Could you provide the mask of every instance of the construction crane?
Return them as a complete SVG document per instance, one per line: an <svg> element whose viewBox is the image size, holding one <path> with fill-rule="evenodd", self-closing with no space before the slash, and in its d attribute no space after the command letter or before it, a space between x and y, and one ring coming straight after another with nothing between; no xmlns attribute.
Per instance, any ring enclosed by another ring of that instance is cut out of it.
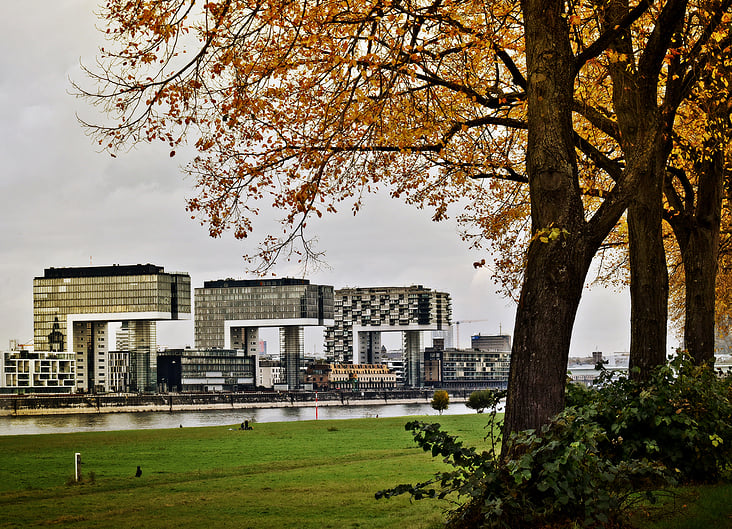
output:
<svg viewBox="0 0 732 529"><path fill-rule="evenodd" d="M491 321L493 321L489 319L477 319L473 320L462 320L454 322L455 330L455 339L456 337L455 346L456 349L460 349L459 325L465 323L473 323Z"/></svg>
<svg viewBox="0 0 732 529"><path fill-rule="evenodd" d="M11 339L10 342L10 349L18 351L33 347L34 345L34 339L30 339L25 343L20 343L18 342L20 341Z"/></svg>

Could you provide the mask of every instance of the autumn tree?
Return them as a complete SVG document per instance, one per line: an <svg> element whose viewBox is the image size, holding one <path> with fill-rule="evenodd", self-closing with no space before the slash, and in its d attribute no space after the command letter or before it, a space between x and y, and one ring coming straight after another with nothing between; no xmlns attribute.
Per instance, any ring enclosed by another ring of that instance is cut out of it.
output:
<svg viewBox="0 0 732 529"><path fill-rule="evenodd" d="M430 403L431 407L439 412L440 416L449 406L449 395L447 391L443 390L436 390Z"/></svg>
<svg viewBox="0 0 732 529"><path fill-rule="evenodd" d="M639 204L639 220L656 226L659 173L675 106L664 107L663 93L671 87L665 61L687 13L687 2L671 0L656 5L643 1L634 6L615 0L602 5L549 1L362 0L358 2L285 0L227 0L198 3L188 0L108 0L102 12L111 42L102 49L99 66L88 71L98 88L81 91L116 121L109 126L93 127L101 145L113 151L138 141L164 141L173 152L182 141L192 141L200 153L187 168L199 193L187 204L216 237L229 228L239 239L251 236L260 208L270 206L283 213L284 236L266 235L250 257L267 265L291 254L305 263L318 255L305 233L308 220L346 206L357 212L363 194L383 189L413 205L432 208L435 220L445 219L451 204L458 204L464 220L499 230L515 216L529 214L526 257L516 315L506 419L507 431L538 427L563 407L564 382L571 332L585 279L593 258L630 203ZM729 9L726 3L710 7L715 14Z"/></svg>
<svg viewBox="0 0 732 529"><path fill-rule="evenodd" d="M732 109L728 79L732 62L732 39L729 33L718 32L709 41L704 52L710 57L695 85L690 88L690 96L680 113L684 134L675 134L675 151L664 181L665 195L668 203L666 217L673 230L680 252L683 265L685 300L684 341L690 355L698 363L714 364L716 283L720 251L720 235L723 214L722 210L725 188L729 189L732 154L730 139ZM729 227L729 211L725 211L725 226Z"/></svg>
<svg viewBox="0 0 732 529"><path fill-rule="evenodd" d="M670 158L674 137L677 144L676 161L680 142L699 162L715 155L718 161L725 155L718 150L729 142L728 130L721 126L729 117L726 80L729 76L729 4L693 5L668 3L654 25L641 18L636 28L630 28L612 42L608 51L607 74L609 95L605 106L595 103L589 112L582 108L576 111L607 134L609 143L615 142L622 157L597 159L601 167L616 167L608 173L620 174L628 156L643 161L645 168L629 207L626 237L616 241L628 249L631 298L631 365L634 376L645 378L653 367L665 361L667 321L667 261L664 250L664 233L661 220L664 215L664 190L674 205L665 215L671 221L683 247L682 256L691 282L686 301L686 343L696 352L698 343L706 343L706 353L692 353L701 360L709 362L713 340L713 300L716 253L719 222L711 222L720 215L721 167L697 167L696 172L706 176L689 180ZM605 29L613 28L629 11L623 3L610 2L597 16ZM669 37L665 45L671 45L662 59L658 49L647 47L641 56L639 41L654 42L660 32ZM683 104L692 108L683 111L695 115L695 125L675 120L677 109ZM651 151L637 136L654 131L656 135ZM603 123L608 114L597 114L596 109L613 108L616 114ZM716 183L716 190L710 188L709 179ZM657 82L648 82L655 75L659 76ZM711 113L705 106L716 108Z"/></svg>

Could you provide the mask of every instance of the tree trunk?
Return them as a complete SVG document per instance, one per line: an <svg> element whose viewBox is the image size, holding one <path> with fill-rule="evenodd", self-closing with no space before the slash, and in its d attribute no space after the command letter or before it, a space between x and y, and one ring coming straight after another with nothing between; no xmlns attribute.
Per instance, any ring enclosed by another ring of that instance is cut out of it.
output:
<svg viewBox="0 0 732 529"><path fill-rule="evenodd" d="M723 154L718 147L709 146L704 150L707 154L698 161L695 168L698 175L698 190L695 208L673 216L669 221L672 227L681 252L685 277L685 328L684 333L685 347L696 364L714 364L715 336L715 314L716 280L718 265L724 166Z"/></svg>
<svg viewBox="0 0 732 529"><path fill-rule="evenodd" d="M539 427L564 408L564 397L570 341L574 322L590 260L578 247L575 241L547 243L534 242L530 250L524 282L516 315L507 402L504 426L505 433Z"/></svg>
<svg viewBox="0 0 732 529"><path fill-rule="evenodd" d="M652 368L666 361L668 281L662 230L662 202L665 164L670 148L668 126L658 107L658 59L665 50L683 18L684 2L678 2L663 16L667 31L649 44L641 54L635 55L631 31L623 32L611 45L619 58L608 65L613 84L613 101L620 133L620 141L626 163L626 171L635 171L638 177L636 193L629 205L628 217L630 268L631 322L630 363L631 376L645 380ZM609 31L628 13L628 3L621 0L609 2L604 12L603 25Z"/></svg>
<svg viewBox="0 0 732 529"><path fill-rule="evenodd" d="M662 229L662 186L661 178L654 175L662 173L653 171L640 186L637 197L628 209L630 269L631 321L630 363L631 378L646 380L653 368L664 363L666 359L668 296L668 277Z"/></svg>
<svg viewBox="0 0 732 529"><path fill-rule="evenodd" d="M588 265L583 239L584 213L579 193L571 116L573 85L573 57L569 42L569 31L564 17L562 1L523 0L522 5L526 30L528 121L527 168L532 209L532 231L534 238L529 248L523 286L516 314L504 430L505 434L542 425L563 408L567 360L572 329Z"/></svg>
<svg viewBox="0 0 732 529"><path fill-rule="evenodd" d="M689 235L688 247L683 252L683 260L686 282L685 300L686 304L684 337L686 349L695 363L714 365L715 335L715 287L717 271L718 241L719 231L714 232L708 229L701 228L692 231Z"/></svg>

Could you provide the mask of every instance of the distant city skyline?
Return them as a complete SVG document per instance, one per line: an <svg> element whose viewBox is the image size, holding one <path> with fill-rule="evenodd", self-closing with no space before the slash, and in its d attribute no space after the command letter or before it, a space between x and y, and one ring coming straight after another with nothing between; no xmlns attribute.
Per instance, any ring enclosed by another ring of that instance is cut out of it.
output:
<svg viewBox="0 0 732 529"><path fill-rule="evenodd" d="M93 65L98 47L104 43L93 14L98 4L92 0L59 0L55 2L1 3L2 27L0 42L6 51L0 59L4 75L0 82L0 159L4 160L0 187L0 350L7 349L11 338L23 343L33 338L33 278L49 267L154 263L170 271L188 272L194 289L206 281L226 278L249 279L241 255L252 251L266 233L278 233L277 210L263 209L251 240L236 241L230 233L216 240L185 211L185 197L193 195L191 178L185 178L180 169L194 154L191 149L177 149L177 155L170 159L168 145L143 145L112 158L86 137L75 115L94 121L104 120L88 103L70 96L70 78L85 84L78 62ZM480 320L460 325L461 346L468 346L471 334L513 334L515 304L497 295L490 269L474 269L472 263L484 258L490 264L490 255L470 250L460 239L455 222L432 223L428 211L420 211L390 199L383 194L367 197L361 212L353 217L346 205L338 214L312 222L309 235L317 237L329 267L303 275L296 263L279 263L273 270L278 276L301 277L337 288L417 285L451 294L454 321ZM598 286L586 291L579 308L570 356L586 356L596 349L609 353L629 349L629 296L626 289L616 292ZM158 328L158 344L172 346L193 345L192 321L162 323ZM313 344L306 336L306 352L311 353ZM670 336L670 349L679 342ZM27 37L31 27L36 38Z"/></svg>

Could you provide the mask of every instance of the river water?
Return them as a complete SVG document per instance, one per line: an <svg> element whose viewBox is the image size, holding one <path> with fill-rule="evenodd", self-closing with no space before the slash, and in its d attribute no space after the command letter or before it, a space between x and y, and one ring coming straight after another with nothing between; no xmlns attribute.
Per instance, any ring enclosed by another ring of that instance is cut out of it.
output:
<svg viewBox="0 0 732 529"><path fill-rule="evenodd" d="M238 425L245 420L255 423L316 420L316 407L304 407L216 409L195 411L108 413L97 413L27 416L0 416L0 435L14 435L145 429ZM438 413L432 409L429 403L412 403L405 404L321 406L317 407L317 419L326 420L377 417L392 417L422 415L429 415L437 417ZM460 414L475 413L462 403L453 403L443 414Z"/></svg>

